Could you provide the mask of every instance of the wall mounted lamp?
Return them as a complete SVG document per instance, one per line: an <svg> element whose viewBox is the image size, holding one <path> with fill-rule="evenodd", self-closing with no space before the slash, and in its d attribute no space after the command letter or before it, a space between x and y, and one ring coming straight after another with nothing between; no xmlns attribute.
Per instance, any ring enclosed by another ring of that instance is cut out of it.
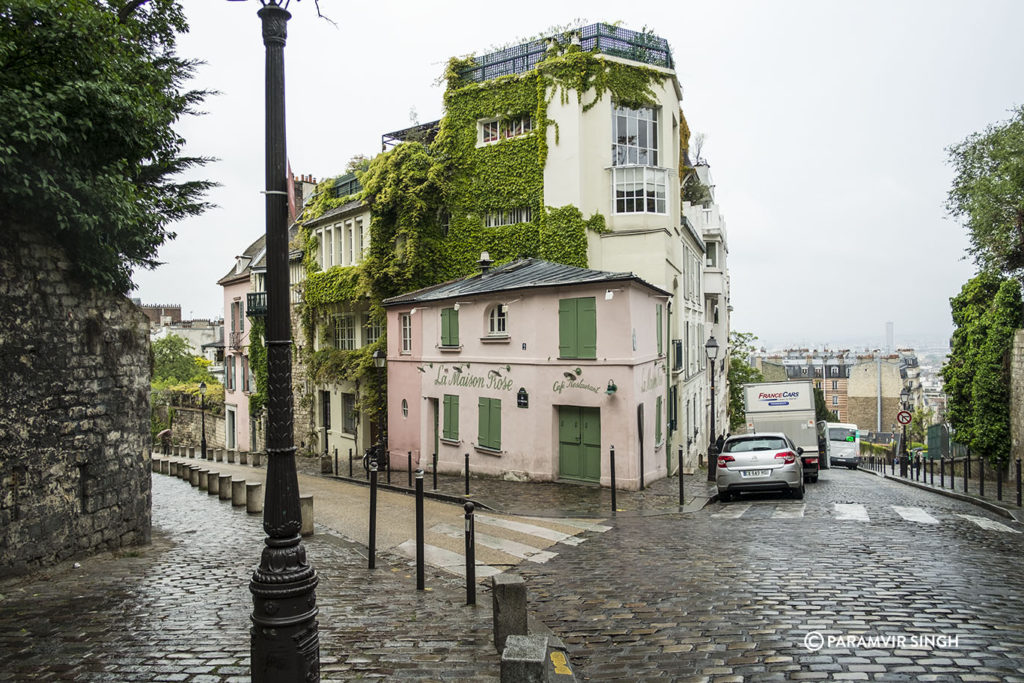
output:
<svg viewBox="0 0 1024 683"><path fill-rule="evenodd" d="M614 381L610 379L607 386L606 390L606 394L610 396L617 392L617 386Z"/></svg>

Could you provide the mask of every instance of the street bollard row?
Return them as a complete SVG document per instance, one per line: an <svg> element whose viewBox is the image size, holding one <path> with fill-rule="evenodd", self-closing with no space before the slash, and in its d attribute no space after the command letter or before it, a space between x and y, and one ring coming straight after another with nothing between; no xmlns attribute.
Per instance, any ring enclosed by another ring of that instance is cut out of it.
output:
<svg viewBox="0 0 1024 683"><path fill-rule="evenodd" d="M263 513L264 495L262 482L250 482L242 478L235 478L231 475L218 472L198 464L193 464L161 456L153 456L151 466L152 471L186 480L193 486L211 495L216 495L221 500L230 501L233 506L240 507L245 506L247 513ZM300 535L307 536L314 532L314 518L313 495L300 495L301 525Z"/></svg>
<svg viewBox="0 0 1024 683"><path fill-rule="evenodd" d="M935 458L929 458L926 466L921 456L910 459L907 471L901 466L901 476L930 485L935 486ZM938 457L939 479L938 488L947 489L946 474L948 466L949 489L955 491L957 487L956 458L948 458ZM968 448L962 462L963 467L962 478L962 489L964 493L969 493L970 480L972 475L972 455ZM893 457L888 464L884 458L870 456L870 468L885 475L886 465L890 464L892 476L895 476L897 458ZM1021 459L1017 458L1013 463L1016 486L1016 505L1022 508L1022 496L1024 484L1021 480ZM1003 502L1004 466L995 467L996 499ZM984 459L978 459L978 492L980 497L984 498L986 481ZM1009 462L1005 468L1009 472Z"/></svg>

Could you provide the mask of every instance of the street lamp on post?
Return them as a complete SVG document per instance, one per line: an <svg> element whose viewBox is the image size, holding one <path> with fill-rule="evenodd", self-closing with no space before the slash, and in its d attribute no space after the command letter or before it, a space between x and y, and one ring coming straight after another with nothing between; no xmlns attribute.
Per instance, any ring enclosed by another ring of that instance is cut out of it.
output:
<svg viewBox="0 0 1024 683"><path fill-rule="evenodd" d="M316 599L317 573L310 563L300 537L301 519L293 437L293 399L291 387L292 347L289 310L287 163L285 124L284 47L286 42L289 0L262 0L259 12L265 49L265 167L267 323L265 337L268 373L267 467L263 527L267 535L259 566L253 573L249 588L253 598L251 638L251 680L255 683L319 680L319 642Z"/></svg>
<svg viewBox="0 0 1024 683"><path fill-rule="evenodd" d="M711 401L710 405L711 409L710 422L710 437L708 449L708 481L715 481L717 462L717 458L715 412L715 364L719 350L719 346L713 335L711 336L705 345L705 350L711 366L710 397Z"/></svg>
<svg viewBox="0 0 1024 683"><path fill-rule="evenodd" d="M207 386L204 381L199 383L199 390L201 397L201 455L202 459L207 459L207 444L205 432L205 394L207 390Z"/></svg>

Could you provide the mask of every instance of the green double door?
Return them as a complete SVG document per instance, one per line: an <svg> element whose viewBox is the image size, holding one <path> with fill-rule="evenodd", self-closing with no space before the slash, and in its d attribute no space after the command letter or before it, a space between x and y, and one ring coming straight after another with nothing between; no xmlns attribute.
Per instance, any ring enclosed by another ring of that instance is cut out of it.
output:
<svg viewBox="0 0 1024 683"><path fill-rule="evenodd" d="M600 482L601 472L600 409L574 406L559 406L559 478L571 479L594 482Z"/></svg>

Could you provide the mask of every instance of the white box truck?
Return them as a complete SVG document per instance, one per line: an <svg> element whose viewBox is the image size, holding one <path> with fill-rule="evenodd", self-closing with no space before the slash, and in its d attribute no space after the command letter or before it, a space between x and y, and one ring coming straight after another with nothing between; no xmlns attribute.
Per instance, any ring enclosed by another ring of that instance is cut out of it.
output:
<svg viewBox="0 0 1024 683"><path fill-rule="evenodd" d="M745 384L743 388L747 429L748 433L773 432L784 432L802 451L805 481L817 482L819 471L819 460L813 385L810 380L771 382Z"/></svg>

